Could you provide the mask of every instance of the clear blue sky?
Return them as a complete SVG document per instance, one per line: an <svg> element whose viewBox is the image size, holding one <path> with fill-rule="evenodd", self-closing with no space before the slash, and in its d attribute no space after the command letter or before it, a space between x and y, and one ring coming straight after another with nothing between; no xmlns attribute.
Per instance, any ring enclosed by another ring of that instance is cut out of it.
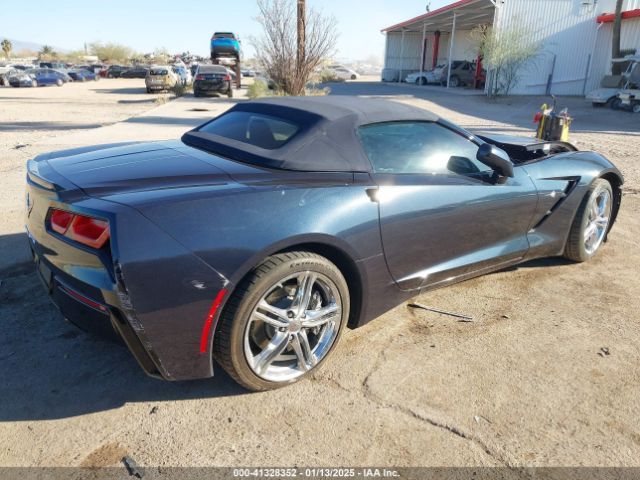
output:
<svg viewBox="0 0 640 480"><path fill-rule="evenodd" d="M248 38L261 32L255 18L258 14L255 0L76 0L32 0L28 1L10 1L2 10L2 21L0 25L0 37L51 45L68 50L82 49L84 42L101 41L125 44L140 52L149 52L163 46L173 53L188 51L207 56L210 36L215 30L230 30L238 33L242 39L246 57L252 56L253 51ZM336 17L340 36L337 42L339 58L364 59L371 55L383 56L384 42L379 29L425 12L427 0L308 0L308 4ZM431 0L431 10L450 3L454 0Z"/></svg>

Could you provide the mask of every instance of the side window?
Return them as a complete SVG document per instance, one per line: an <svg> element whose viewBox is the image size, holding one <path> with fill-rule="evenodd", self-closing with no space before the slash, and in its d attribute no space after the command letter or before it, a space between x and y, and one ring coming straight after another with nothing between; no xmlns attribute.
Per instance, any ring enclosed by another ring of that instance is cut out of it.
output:
<svg viewBox="0 0 640 480"><path fill-rule="evenodd" d="M412 174L444 174L475 175L490 171L490 168L480 162L476 158L478 146L466 138L443 126L432 122L389 122L360 127L358 133L375 173Z"/></svg>

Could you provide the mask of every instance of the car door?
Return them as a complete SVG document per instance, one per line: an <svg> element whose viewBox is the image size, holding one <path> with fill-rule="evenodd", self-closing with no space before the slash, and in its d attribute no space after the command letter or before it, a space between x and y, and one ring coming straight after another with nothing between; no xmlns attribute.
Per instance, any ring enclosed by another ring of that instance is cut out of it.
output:
<svg viewBox="0 0 640 480"><path fill-rule="evenodd" d="M533 183L524 170L516 166L513 178L499 179L493 171L476 159L478 145L463 133L440 123L430 122L389 122L360 127L359 135L373 168L372 177L378 188L371 196L379 204L380 230L384 252L390 273L400 287L407 290L423 287L433 287L501 265L507 265L523 258L529 247L526 235L537 205L537 192Z"/></svg>

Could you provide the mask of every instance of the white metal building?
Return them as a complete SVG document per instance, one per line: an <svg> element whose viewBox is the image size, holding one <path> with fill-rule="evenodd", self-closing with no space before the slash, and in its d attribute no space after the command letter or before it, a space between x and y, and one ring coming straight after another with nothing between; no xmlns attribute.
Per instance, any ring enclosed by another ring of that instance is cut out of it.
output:
<svg viewBox="0 0 640 480"><path fill-rule="evenodd" d="M539 55L522 70L519 83L511 93L518 94L544 94L548 92L564 95L581 95L598 86L601 79L610 69L613 16L616 0L460 0L447 6L383 29L386 36L385 59L385 73L387 81L402 79L410 72L432 69L435 65L457 60L476 60L478 52L469 35L471 30L479 25L489 25L496 29L517 28L523 25L532 35L532 40L540 41L542 46ZM640 0L625 0L622 33L622 49L640 49Z"/></svg>

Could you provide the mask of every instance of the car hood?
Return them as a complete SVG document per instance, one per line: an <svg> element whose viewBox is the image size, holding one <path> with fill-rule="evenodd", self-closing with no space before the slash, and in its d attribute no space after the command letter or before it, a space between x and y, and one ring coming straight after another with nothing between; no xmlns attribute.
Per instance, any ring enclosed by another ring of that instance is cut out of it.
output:
<svg viewBox="0 0 640 480"><path fill-rule="evenodd" d="M119 193L144 191L200 185L214 185L227 183L230 179L226 172L211 163L198 158L181 148L182 142L162 142L108 145L77 149L51 153L35 160L46 160L52 169L81 189L88 195L101 197Z"/></svg>

